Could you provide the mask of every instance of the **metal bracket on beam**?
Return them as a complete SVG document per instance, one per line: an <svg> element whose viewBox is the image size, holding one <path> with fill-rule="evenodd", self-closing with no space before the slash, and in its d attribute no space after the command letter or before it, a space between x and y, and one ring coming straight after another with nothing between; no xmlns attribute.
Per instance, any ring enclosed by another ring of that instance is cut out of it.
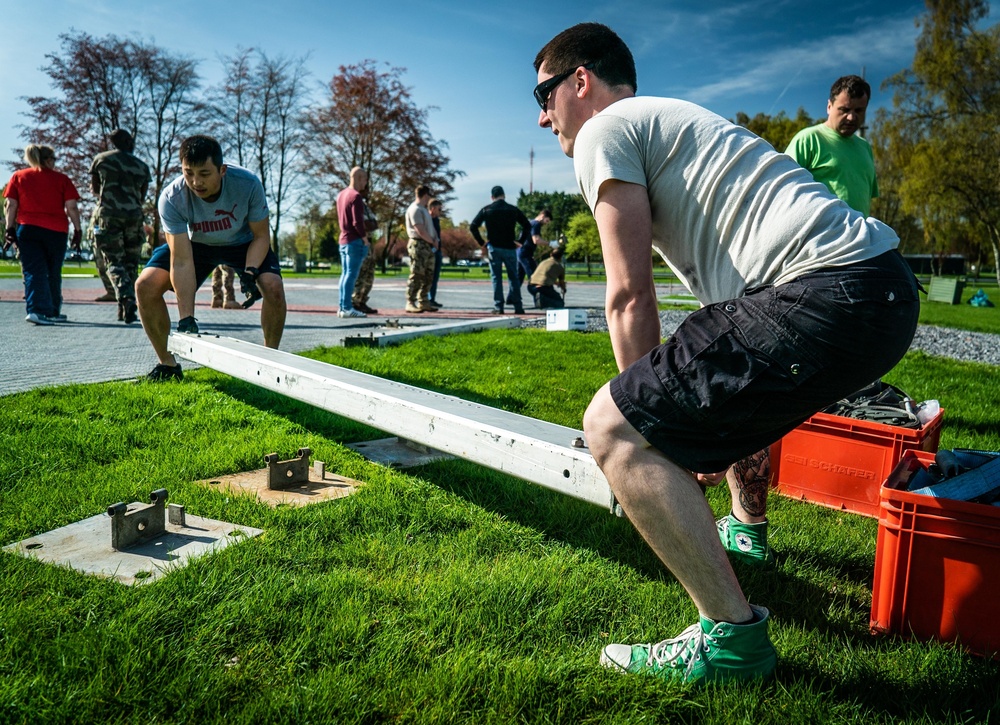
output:
<svg viewBox="0 0 1000 725"><path fill-rule="evenodd" d="M268 488L272 490L280 490L307 483L309 482L309 456L312 450L308 447L298 448L297 458L279 462L277 453L268 454L264 456L268 469Z"/></svg>

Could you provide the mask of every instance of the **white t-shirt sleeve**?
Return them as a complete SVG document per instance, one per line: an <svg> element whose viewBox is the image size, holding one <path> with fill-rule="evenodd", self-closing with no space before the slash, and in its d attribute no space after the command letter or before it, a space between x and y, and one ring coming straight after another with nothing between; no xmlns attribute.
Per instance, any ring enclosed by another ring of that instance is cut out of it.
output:
<svg viewBox="0 0 1000 725"><path fill-rule="evenodd" d="M596 205L600 188L604 182L612 179L647 186L641 147L636 129L624 119L613 115L599 115L587 121L578 134L574 147L574 169L582 194L593 212Z"/></svg>

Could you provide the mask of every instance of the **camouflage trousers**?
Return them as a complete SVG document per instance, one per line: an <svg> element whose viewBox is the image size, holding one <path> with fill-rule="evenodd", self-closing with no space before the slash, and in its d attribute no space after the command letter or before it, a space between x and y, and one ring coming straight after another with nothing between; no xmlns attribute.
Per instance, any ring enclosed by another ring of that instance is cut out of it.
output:
<svg viewBox="0 0 1000 725"><path fill-rule="evenodd" d="M118 300L135 298L134 285L137 276L141 250L144 240L143 219L139 217L130 219L109 215L98 210L92 217L95 251L103 257L107 274Z"/></svg>
<svg viewBox="0 0 1000 725"><path fill-rule="evenodd" d="M213 302L218 301L224 302L235 301L234 281L235 271L233 268L226 265L219 265L214 270L212 276L212 282Z"/></svg>
<svg viewBox="0 0 1000 725"><path fill-rule="evenodd" d="M406 294L408 303L414 306L418 306L429 300L429 292L434 279L435 256L433 247L427 241L410 239L407 247L411 262Z"/></svg>
<svg viewBox="0 0 1000 725"><path fill-rule="evenodd" d="M95 265L100 279L105 289L107 294L117 298L115 288L108 275L107 268L107 262L104 256L99 250L94 241L93 245Z"/></svg>
<svg viewBox="0 0 1000 725"><path fill-rule="evenodd" d="M359 306L366 306L373 286L376 267L375 255L370 250L362 263L352 296L352 303L355 308Z"/></svg>

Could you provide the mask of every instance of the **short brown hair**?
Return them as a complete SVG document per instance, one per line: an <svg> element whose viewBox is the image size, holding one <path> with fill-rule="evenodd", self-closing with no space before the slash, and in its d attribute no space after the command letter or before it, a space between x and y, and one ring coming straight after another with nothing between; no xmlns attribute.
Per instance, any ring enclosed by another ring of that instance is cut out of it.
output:
<svg viewBox="0 0 1000 725"><path fill-rule="evenodd" d="M628 47L615 32L605 25L597 23L582 23L564 30L547 43L538 53L534 62L536 73L544 65L548 71L556 75L572 70L583 65L591 65L593 74L612 87L627 86L635 93L637 89L636 71L633 57Z"/></svg>
<svg viewBox="0 0 1000 725"><path fill-rule="evenodd" d="M829 100L834 102L842 91L847 91L849 98L860 98L864 97L871 98L871 89L869 84L862 78L856 75L848 75L837 79L831 87Z"/></svg>
<svg viewBox="0 0 1000 725"><path fill-rule="evenodd" d="M426 185L420 185L415 189L416 196L418 199L424 196L429 196L431 193L430 187Z"/></svg>

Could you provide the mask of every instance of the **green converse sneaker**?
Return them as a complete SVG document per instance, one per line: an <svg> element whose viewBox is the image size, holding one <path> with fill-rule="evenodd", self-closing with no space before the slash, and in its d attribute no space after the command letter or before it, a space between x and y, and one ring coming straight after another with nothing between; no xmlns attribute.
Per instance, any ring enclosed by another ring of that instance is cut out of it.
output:
<svg viewBox="0 0 1000 725"><path fill-rule="evenodd" d="M741 523L734 515L730 514L716 521L720 539L725 549L744 561L753 564L773 565L775 560L773 554L770 549L767 537L768 522L752 524Z"/></svg>
<svg viewBox="0 0 1000 725"><path fill-rule="evenodd" d="M627 673L650 674L665 679L686 682L719 682L764 678L770 676L776 665L776 654L768 635L769 612L766 608L750 605L755 619L749 624L739 625L723 622L714 622L704 617L676 637L658 643L630 645L612 644L605 647L600 658L601 666Z"/></svg>

